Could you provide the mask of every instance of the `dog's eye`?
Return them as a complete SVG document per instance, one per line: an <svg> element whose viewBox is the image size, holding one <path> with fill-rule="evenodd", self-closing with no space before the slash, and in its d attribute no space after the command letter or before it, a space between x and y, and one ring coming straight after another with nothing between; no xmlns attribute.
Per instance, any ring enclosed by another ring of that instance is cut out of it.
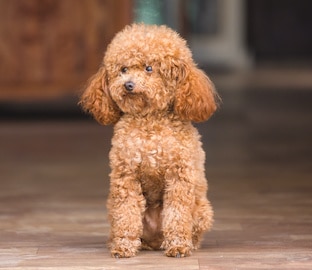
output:
<svg viewBox="0 0 312 270"><path fill-rule="evenodd" d="M145 70L149 73L151 73L153 70L151 66L146 66Z"/></svg>
<svg viewBox="0 0 312 270"><path fill-rule="evenodd" d="M128 70L128 68L126 67L122 67L121 70L122 73L126 73Z"/></svg>

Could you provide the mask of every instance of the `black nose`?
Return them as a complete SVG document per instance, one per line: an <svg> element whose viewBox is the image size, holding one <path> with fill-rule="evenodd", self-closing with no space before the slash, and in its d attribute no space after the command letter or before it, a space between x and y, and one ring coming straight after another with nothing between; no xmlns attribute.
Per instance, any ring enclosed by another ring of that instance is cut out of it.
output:
<svg viewBox="0 0 312 270"><path fill-rule="evenodd" d="M133 91L135 86L135 83L131 81L129 81L125 83L124 86L125 87L127 91Z"/></svg>

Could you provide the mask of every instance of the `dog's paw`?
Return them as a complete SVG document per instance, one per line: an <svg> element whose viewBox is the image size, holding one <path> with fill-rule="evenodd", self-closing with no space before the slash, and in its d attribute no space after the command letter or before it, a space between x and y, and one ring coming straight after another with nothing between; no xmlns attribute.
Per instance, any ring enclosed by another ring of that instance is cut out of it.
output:
<svg viewBox="0 0 312 270"><path fill-rule="evenodd" d="M118 259L123 258L127 258L134 257L136 254L137 253L130 250L112 250L111 252L111 256L114 258Z"/></svg>
<svg viewBox="0 0 312 270"><path fill-rule="evenodd" d="M165 255L169 257L173 257L180 258L189 256L192 254L193 246L191 241L189 240L179 238L175 238L173 239L165 239L161 246L161 249L165 250Z"/></svg>
<svg viewBox="0 0 312 270"><path fill-rule="evenodd" d="M189 256L192 254L191 249L190 247L186 246L172 246L174 247L169 247L165 252L166 256L170 257L181 258Z"/></svg>
<svg viewBox="0 0 312 270"><path fill-rule="evenodd" d="M139 248L141 244L141 241L139 240L130 240L126 238L116 238L118 239L114 239L113 243L111 243L111 254L113 258L118 258L116 259L123 258L128 258L133 257L136 255Z"/></svg>

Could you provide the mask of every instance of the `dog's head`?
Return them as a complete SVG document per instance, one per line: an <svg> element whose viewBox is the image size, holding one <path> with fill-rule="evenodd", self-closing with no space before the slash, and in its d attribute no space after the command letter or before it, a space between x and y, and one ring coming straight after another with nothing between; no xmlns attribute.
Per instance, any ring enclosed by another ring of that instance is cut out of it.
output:
<svg viewBox="0 0 312 270"><path fill-rule="evenodd" d="M174 31L164 26L151 26L140 24L133 24L117 34L108 47L104 57L103 63L98 72L91 78L87 87L81 98L81 103L84 109L90 112L102 124L116 123L123 114L130 114L140 116L158 113L174 113L182 120L200 122L208 119L217 107L215 100L216 94L212 83L202 70L197 68L185 41Z"/></svg>

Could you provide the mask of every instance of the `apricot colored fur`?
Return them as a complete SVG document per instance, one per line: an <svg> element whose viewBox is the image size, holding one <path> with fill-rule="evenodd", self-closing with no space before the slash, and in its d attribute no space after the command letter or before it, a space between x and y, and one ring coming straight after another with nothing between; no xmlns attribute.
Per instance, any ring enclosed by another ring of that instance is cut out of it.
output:
<svg viewBox="0 0 312 270"><path fill-rule="evenodd" d="M114 133L110 155L110 192L107 204L111 226L109 246L113 257L132 257L141 249L164 249L167 256L182 257L190 255L192 250L198 248L203 232L211 228L213 220L213 210L206 196L207 186L204 169L205 156L198 132L190 122L206 121L217 108L216 101L218 97L211 82L204 72L198 69L184 40L174 31L164 26L149 26L141 24L133 24L117 34L108 47L99 71L91 78L87 87L81 98L81 104L85 110L91 113L100 124L114 124ZM132 82L133 89L126 89L126 82Z"/></svg>

